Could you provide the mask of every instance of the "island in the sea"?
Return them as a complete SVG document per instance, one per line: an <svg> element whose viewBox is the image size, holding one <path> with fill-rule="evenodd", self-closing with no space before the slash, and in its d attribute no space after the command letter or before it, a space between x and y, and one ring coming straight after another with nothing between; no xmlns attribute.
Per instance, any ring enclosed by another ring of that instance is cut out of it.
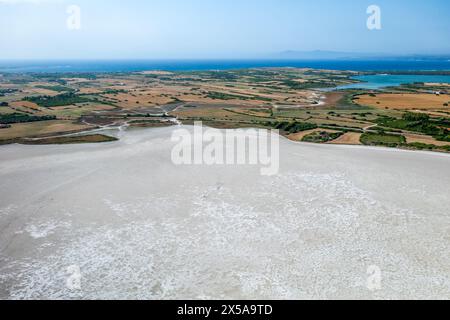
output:
<svg viewBox="0 0 450 320"><path fill-rule="evenodd" d="M341 71L292 68L256 68L251 69L212 71L159 71L99 73L0 73L0 144L20 143L27 144L49 144L107 142L113 139L94 133L98 129L116 127L158 127L202 121L204 125L217 128L240 128L247 127L277 129L290 140L317 143L381 146L399 148L450 152L450 72L442 71L389 73L385 74L356 71Z"/></svg>

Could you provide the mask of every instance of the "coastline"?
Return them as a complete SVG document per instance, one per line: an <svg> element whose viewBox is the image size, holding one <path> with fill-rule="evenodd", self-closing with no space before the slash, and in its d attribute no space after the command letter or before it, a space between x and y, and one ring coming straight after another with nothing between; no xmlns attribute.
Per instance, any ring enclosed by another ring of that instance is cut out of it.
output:
<svg viewBox="0 0 450 320"><path fill-rule="evenodd" d="M3 146L18 144L19 145L62 145L67 144L71 145L76 144L99 144L119 141L122 139L114 135L108 134L104 131L116 131L126 133L126 129L122 129L118 127L110 127L106 128L95 128L91 130L84 130L76 132L67 132L60 135L47 135L39 137L27 138L21 138L6 140L0 140L0 148ZM340 143L341 144L323 143L319 143L296 141L289 139L289 137L280 133L279 137L297 145L312 145L328 147L351 147L361 149L373 149L377 150L381 149L387 151L400 151L417 153L438 154L450 156L450 151L438 150L424 150L402 147L393 148L380 146L360 145ZM140 130L151 130L171 126L164 125L166 126L149 127L131 126L135 129ZM217 128L206 125L204 127L219 130L234 130L231 128ZM181 124L177 125L172 125L172 127L193 127L193 125L187 124ZM247 129L262 129L255 127L248 127ZM91 139L94 135L99 139ZM80 139L79 142L75 140ZM69 138L66 140L63 138ZM74 142L71 138L74 138Z"/></svg>

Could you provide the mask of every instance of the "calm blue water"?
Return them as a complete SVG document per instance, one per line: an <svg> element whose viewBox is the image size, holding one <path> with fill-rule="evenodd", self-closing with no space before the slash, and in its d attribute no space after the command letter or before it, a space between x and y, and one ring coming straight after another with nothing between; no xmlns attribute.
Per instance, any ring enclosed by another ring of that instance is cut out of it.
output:
<svg viewBox="0 0 450 320"><path fill-rule="evenodd" d="M70 72L128 72L150 70L183 71L206 70L221 70L251 68L262 67L294 67L339 70L370 71L408 71L431 70L450 70L450 61L440 60L441 61L423 60L417 61L407 60L403 61L395 60L364 61L360 60L347 61L341 60L326 60L322 61L314 60L162 60L94 61L64 61L0 61L0 72L12 72L16 73L35 72L61 73Z"/></svg>
<svg viewBox="0 0 450 320"><path fill-rule="evenodd" d="M450 76L432 75L385 75L380 74L376 75L358 76L353 78L363 82L359 83L337 87L337 89L380 89L382 88L399 86L402 84L411 84L416 82L439 83L450 83Z"/></svg>

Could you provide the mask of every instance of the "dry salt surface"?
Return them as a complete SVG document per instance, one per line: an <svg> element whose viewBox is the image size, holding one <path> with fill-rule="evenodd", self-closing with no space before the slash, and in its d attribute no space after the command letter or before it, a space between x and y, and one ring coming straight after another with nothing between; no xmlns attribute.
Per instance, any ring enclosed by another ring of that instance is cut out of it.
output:
<svg viewBox="0 0 450 320"><path fill-rule="evenodd" d="M281 173L271 177L261 177L259 167L195 166L174 166L171 161L171 128L126 131L118 142L92 145L26 146L13 145L0 147L0 299L338 299L450 299L450 155L373 148L299 144L281 139ZM80 286L68 285L78 267Z"/></svg>

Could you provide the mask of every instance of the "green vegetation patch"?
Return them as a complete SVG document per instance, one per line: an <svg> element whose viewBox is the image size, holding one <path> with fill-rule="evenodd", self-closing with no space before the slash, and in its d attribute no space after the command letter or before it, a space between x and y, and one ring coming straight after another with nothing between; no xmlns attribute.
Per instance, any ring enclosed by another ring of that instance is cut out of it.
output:
<svg viewBox="0 0 450 320"><path fill-rule="evenodd" d="M404 136L400 135L392 135L380 133L364 133L363 135L362 133L360 140L364 145L375 146L398 147L406 143L406 139Z"/></svg>
<svg viewBox="0 0 450 320"><path fill-rule="evenodd" d="M272 101L272 99L264 97L256 96L245 96L232 94L217 92L211 91L207 93L207 97L211 99L218 100L255 100L268 101Z"/></svg>
<svg viewBox="0 0 450 320"><path fill-rule="evenodd" d="M450 131L444 126L448 126L448 119L431 120L428 114L418 113L406 112L401 119L384 116L380 117L376 120L377 124L383 127L392 128L411 131L421 133L432 136L436 139L440 141L450 141Z"/></svg>
<svg viewBox="0 0 450 320"><path fill-rule="evenodd" d="M354 92L349 93L345 93L341 99L337 102L336 107L337 109L342 110L372 110L373 108L366 106L361 105L356 102L354 102L359 100L359 96L364 94L367 93L363 91L361 92L354 93ZM357 90L360 91L362 90Z"/></svg>
<svg viewBox="0 0 450 320"><path fill-rule="evenodd" d="M30 77L31 76L36 79L41 79L45 81L50 82L65 83L65 81L60 81L63 79L78 78L90 80L95 80L98 78L96 73L82 73L72 72L68 72L63 74L57 73L30 73ZM107 73L103 75L107 76Z"/></svg>
<svg viewBox="0 0 450 320"><path fill-rule="evenodd" d="M24 98L25 101L29 101L38 104L39 106L48 108L52 107L72 105L71 104L92 102L91 99L72 93L64 93L66 94L61 94L53 97L49 96L27 97Z"/></svg>
<svg viewBox="0 0 450 320"><path fill-rule="evenodd" d="M412 143L407 144L407 146L415 149L422 150L434 150L439 148L441 148L437 146L432 144L428 144L416 142Z"/></svg>
<svg viewBox="0 0 450 320"><path fill-rule="evenodd" d="M71 88L63 86L57 85L53 86L37 85L36 88L37 88L54 91L57 92L74 92L75 90Z"/></svg>
<svg viewBox="0 0 450 320"><path fill-rule="evenodd" d="M10 114L0 114L0 123L2 124L6 124L23 123L30 122L43 121L54 120L57 118L54 116L48 116L50 115L42 116L37 116L20 113L14 113Z"/></svg>
<svg viewBox="0 0 450 320"><path fill-rule="evenodd" d="M324 88L332 88L337 86L337 83L333 82L319 81L310 81L302 82L290 80L286 80L288 81L283 81L282 84L294 90L303 90L307 89Z"/></svg>
<svg viewBox="0 0 450 320"><path fill-rule="evenodd" d="M122 89L121 90L115 89L108 89L104 91L103 90L103 94L114 94L127 93L127 91Z"/></svg>
<svg viewBox="0 0 450 320"><path fill-rule="evenodd" d="M322 143L326 143L334 140L338 138L344 134L343 132L338 132L332 133L324 131L320 131L322 132L314 132L310 134L305 136L302 140L303 142Z"/></svg>
<svg viewBox="0 0 450 320"><path fill-rule="evenodd" d="M408 143L401 146L410 149L418 150L435 151L441 151L450 152L450 145L443 146L439 146L432 144L428 144L416 142L412 143Z"/></svg>
<svg viewBox="0 0 450 320"><path fill-rule="evenodd" d="M316 124L303 122L275 122L270 125L276 129L287 132L291 134L309 130L316 129L319 127Z"/></svg>
<svg viewBox="0 0 450 320"><path fill-rule="evenodd" d="M0 97L2 97L8 94L12 94L17 92L19 90L15 89L0 89Z"/></svg>

